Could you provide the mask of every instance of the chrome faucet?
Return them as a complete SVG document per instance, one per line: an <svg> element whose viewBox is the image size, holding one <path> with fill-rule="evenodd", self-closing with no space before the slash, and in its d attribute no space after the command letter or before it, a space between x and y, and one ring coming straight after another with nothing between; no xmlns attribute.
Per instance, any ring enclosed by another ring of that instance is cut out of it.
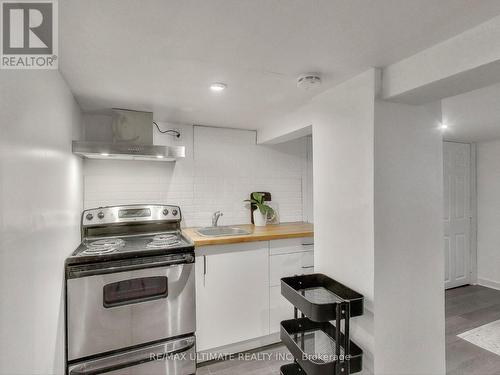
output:
<svg viewBox="0 0 500 375"><path fill-rule="evenodd" d="M223 216L223 213L221 211L217 211L213 213L212 218L212 227L217 227L218 225L218 221L221 216Z"/></svg>

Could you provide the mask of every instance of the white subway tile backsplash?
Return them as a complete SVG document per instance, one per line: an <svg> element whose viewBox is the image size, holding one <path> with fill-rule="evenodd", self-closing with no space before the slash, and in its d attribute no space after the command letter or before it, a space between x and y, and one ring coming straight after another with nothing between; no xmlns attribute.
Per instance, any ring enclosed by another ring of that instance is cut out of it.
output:
<svg viewBox="0 0 500 375"><path fill-rule="evenodd" d="M86 160L84 164L84 208L121 204L152 203L168 203L181 205L184 218L183 225L190 226L203 226L210 225L212 213L217 210L224 211L224 216L219 220L222 225L250 223L249 207L242 201L248 198L251 191L270 191L279 208L281 221L303 221L303 195L302 191L306 174L307 152L305 139L272 146L255 145L255 132L251 131L194 126L180 126L183 134L182 142L186 147L187 159L172 163L131 161L127 162L120 161ZM155 142L172 143L168 138L155 137Z"/></svg>

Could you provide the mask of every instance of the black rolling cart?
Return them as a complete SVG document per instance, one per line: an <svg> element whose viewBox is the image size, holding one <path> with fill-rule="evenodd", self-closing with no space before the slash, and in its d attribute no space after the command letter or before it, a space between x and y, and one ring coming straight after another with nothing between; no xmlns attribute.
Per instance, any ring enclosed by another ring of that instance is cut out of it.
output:
<svg viewBox="0 0 500 375"><path fill-rule="evenodd" d="M281 293L294 307L294 319L281 321L280 338L295 358L294 363L282 366L281 375L345 375L362 371L362 350L349 337L349 324L350 318L362 315L364 297L342 284L322 274L307 275L288 277L281 279Z"/></svg>

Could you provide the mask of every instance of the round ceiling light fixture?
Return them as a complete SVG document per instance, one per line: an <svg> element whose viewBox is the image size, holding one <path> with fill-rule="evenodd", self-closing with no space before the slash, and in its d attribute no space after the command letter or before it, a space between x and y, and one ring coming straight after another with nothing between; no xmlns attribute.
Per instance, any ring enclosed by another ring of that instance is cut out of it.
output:
<svg viewBox="0 0 500 375"><path fill-rule="evenodd" d="M440 127L441 131L445 131L449 128L447 124L445 123L441 123Z"/></svg>
<svg viewBox="0 0 500 375"><path fill-rule="evenodd" d="M308 74L301 75L297 80L297 87L307 90L316 88L320 86L321 86L321 78L319 74L315 73L306 73Z"/></svg>
<svg viewBox="0 0 500 375"><path fill-rule="evenodd" d="M210 90L214 92L220 92L226 89L227 88L227 84L220 82L215 82L210 85Z"/></svg>

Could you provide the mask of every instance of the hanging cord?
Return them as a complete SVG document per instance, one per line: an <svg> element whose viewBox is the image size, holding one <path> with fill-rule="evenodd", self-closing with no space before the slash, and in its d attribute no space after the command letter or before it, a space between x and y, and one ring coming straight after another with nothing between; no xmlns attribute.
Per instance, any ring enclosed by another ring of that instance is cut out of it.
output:
<svg viewBox="0 0 500 375"><path fill-rule="evenodd" d="M156 127L160 133L165 134L167 134L175 137L178 138L180 137L180 132L175 130L170 129L168 130L161 130L159 126L156 122L153 121L153 123Z"/></svg>

